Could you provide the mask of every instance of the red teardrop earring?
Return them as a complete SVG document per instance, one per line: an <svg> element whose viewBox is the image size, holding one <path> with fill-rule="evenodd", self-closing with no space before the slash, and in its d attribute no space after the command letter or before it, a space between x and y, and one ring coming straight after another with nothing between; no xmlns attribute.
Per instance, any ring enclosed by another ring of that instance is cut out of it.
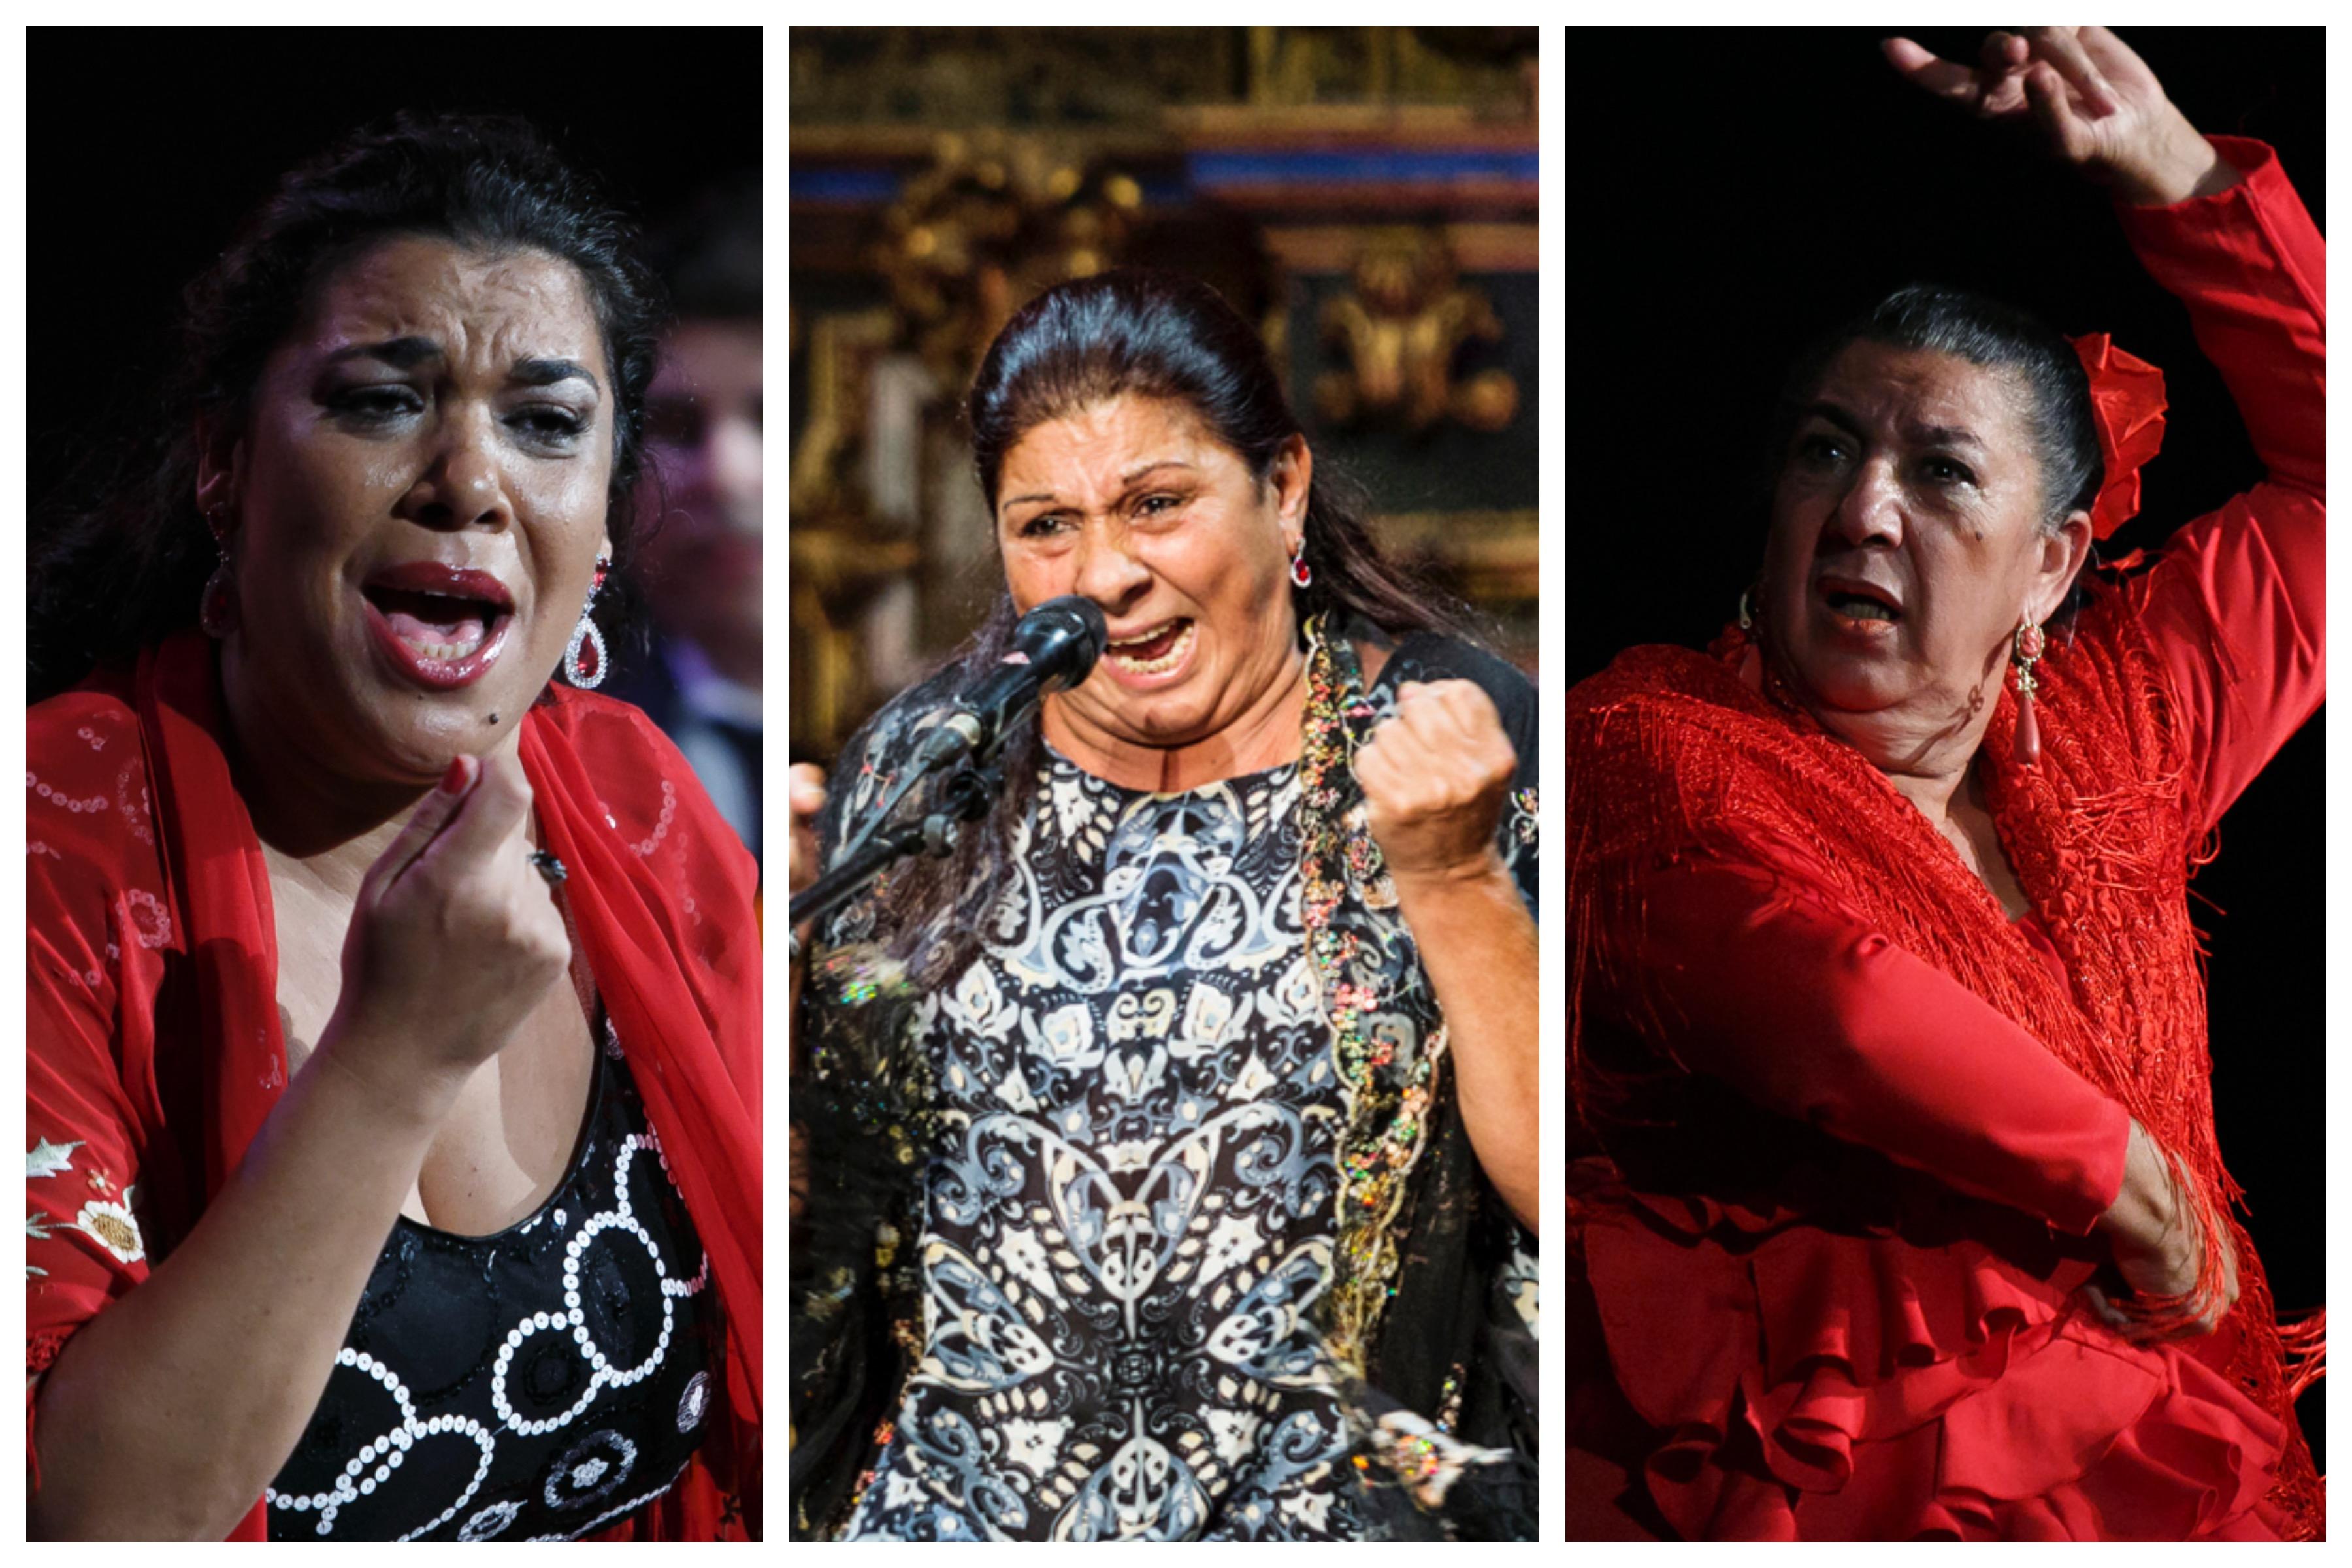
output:
<svg viewBox="0 0 2352 1568"><path fill-rule="evenodd" d="M1290 578L1295 587L1303 590L1310 586L1313 581L1313 572L1304 559L1303 543L1293 552L1290 564Z"/></svg>
<svg viewBox="0 0 2352 1568"><path fill-rule="evenodd" d="M2019 626L2013 639L2012 664L2017 672L2018 714L2014 750L2015 760L2022 766L2036 765L2040 757L2040 744L2034 699L2039 684L2032 668L2043 655L2046 640L2040 626L2026 618Z"/></svg>
<svg viewBox="0 0 2352 1568"><path fill-rule="evenodd" d="M604 586L611 567L611 556L601 555L596 563L592 587L560 667L571 686L588 690L599 685L608 672L608 653L604 640L592 615L593 603Z"/></svg>

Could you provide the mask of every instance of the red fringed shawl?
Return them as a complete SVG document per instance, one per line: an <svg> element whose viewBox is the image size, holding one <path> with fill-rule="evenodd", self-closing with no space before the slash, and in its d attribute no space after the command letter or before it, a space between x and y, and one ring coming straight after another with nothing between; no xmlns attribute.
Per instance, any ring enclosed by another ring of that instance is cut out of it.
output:
<svg viewBox="0 0 2352 1568"><path fill-rule="evenodd" d="M1654 868L1699 852L1769 860L1775 842L1796 847L1826 870L1827 893L2008 1016L2091 1084L2121 1104L2176 1156L2214 1215L2238 1195L2215 1142L2200 946L2187 909L2187 880L2199 861L2198 802L2169 674L2112 588L2104 588L2042 665L2040 765L2023 769L2011 761L2017 703L2002 690L1979 764L2005 851L2070 979L2062 984L1992 894L1929 824L1858 752L1745 685L1735 673L1738 642L1714 657L1670 647L1633 649L1582 689L1567 742L1571 1019L1586 992L1641 996L1639 887ZM2283 1422L2287 1437L2270 1500L2308 1533L2321 1521L2320 1484L2293 1415L2294 1378L2266 1280L2245 1232L2231 1218L2241 1281L2229 1376ZM1579 1106L1595 1128L1605 1128L1613 1097L1579 1052ZM1654 1049L1667 1046L1655 1011L1629 1021ZM2316 1324L2288 1331L2297 1351L2317 1352Z"/></svg>

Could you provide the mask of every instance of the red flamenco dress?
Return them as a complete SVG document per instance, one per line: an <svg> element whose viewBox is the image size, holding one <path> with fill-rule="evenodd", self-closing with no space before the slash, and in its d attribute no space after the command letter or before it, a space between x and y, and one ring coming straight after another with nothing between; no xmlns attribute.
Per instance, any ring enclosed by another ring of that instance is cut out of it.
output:
<svg viewBox="0 0 2352 1568"><path fill-rule="evenodd" d="M264 853L229 772L213 644L190 629L27 711L28 1226L26 1289L28 1486L38 1486L32 1427L39 1379L77 1330L143 1281L233 1174L289 1081L276 989L276 932ZM757 1539L761 1527L761 949L753 900L757 868L674 748L635 708L557 687L525 716L520 750L544 844L571 868L564 900L576 947L625 1050L639 1098L709 1259L724 1331L709 1436L675 1487L593 1539ZM259 1498L231 1538L265 1540L268 1521Z"/></svg>
<svg viewBox="0 0 2352 1568"><path fill-rule="evenodd" d="M2319 1319L2282 1330L2259 1260L2232 1220L2242 1295L2213 1334L2137 1343L2106 1326L2083 1300L2107 1254L2091 1226L2119 1193L2130 1117L2172 1153L2200 1213L2224 1217L2234 1193L2215 1142L2202 983L2187 882L2221 814L2324 697L2324 243L2267 147L2216 138L2242 180L2220 195L2120 216L2147 270L2186 303L2200 344L2231 386L2269 478L2177 533L2149 570L2097 583L2073 625L2053 629L2040 670L2038 763L2016 761L2017 698L2004 689L1981 752L1979 779L2031 911L2015 921L1925 819L1853 751L1739 675L1742 650L1633 649L1570 696L1568 827L1577 1097L1594 1152L1571 1166L1568 1436L1571 1535L1710 1539L2267 1539L2324 1532L2322 1489L2292 1407L2325 1359Z"/></svg>

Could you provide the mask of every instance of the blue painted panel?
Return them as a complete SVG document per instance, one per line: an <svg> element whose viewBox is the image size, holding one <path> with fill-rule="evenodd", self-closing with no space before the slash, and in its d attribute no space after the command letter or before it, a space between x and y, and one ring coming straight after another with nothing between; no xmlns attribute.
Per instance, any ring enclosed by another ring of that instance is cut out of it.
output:
<svg viewBox="0 0 2352 1568"><path fill-rule="evenodd" d="M1231 185L1448 184L1472 180L1536 182L1540 155L1534 150L1450 150L1430 151L1288 152L1279 153L1222 152L1192 153L1187 163L1193 184L1206 189Z"/></svg>

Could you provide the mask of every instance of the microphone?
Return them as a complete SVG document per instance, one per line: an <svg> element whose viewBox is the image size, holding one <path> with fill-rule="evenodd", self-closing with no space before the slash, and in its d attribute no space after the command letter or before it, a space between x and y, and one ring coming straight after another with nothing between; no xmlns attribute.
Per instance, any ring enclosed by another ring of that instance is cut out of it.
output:
<svg viewBox="0 0 2352 1568"><path fill-rule="evenodd" d="M995 668L954 699L950 715L926 735L912 762L918 776L972 755L982 766L993 758L1013 731L1033 713L1045 693L1083 683L1097 661L1107 643L1107 626L1100 607L1085 596L1071 595L1046 601L1022 616L1013 631L1013 647Z"/></svg>

